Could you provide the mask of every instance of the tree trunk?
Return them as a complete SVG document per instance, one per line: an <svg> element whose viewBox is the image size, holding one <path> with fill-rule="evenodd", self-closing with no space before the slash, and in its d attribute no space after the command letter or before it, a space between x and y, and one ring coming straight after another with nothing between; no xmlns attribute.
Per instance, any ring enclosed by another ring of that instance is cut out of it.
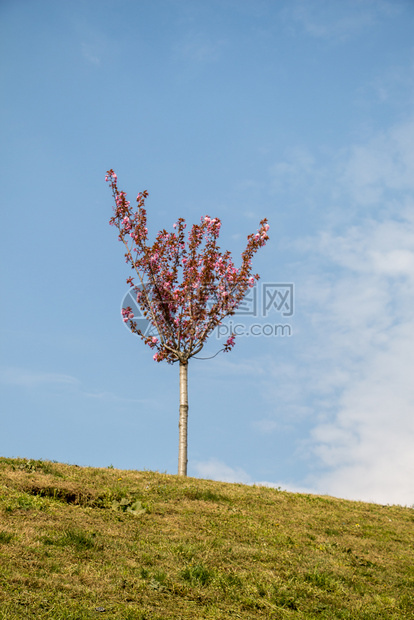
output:
<svg viewBox="0 0 414 620"><path fill-rule="evenodd" d="M187 476L187 434L188 406L188 383L187 379L188 375L188 362L184 363L180 361L180 405L179 428L179 445L178 468L178 475L183 476Z"/></svg>

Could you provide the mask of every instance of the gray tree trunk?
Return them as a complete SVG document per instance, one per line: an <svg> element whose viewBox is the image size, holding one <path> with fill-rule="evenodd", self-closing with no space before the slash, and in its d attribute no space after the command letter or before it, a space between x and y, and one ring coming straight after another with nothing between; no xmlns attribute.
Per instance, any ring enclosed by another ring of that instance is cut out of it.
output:
<svg viewBox="0 0 414 620"><path fill-rule="evenodd" d="M180 361L180 405L179 428L179 445L178 468L178 475L183 476L187 476L187 464L188 460L187 455L187 439L188 433L187 429L188 411L188 362L184 363Z"/></svg>

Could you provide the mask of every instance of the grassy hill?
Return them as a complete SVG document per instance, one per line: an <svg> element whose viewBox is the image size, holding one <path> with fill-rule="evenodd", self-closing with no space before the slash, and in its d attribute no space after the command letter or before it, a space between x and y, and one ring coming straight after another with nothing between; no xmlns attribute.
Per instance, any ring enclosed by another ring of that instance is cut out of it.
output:
<svg viewBox="0 0 414 620"><path fill-rule="evenodd" d="M414 509L347 501L321 496L288 493L274 489L185 478L156 473L78 467L44 461L0 458L0 620L25 619L83 620L101 618L122 620L275 619L350 619L361 620L412 619L414 615Z"/></svg>

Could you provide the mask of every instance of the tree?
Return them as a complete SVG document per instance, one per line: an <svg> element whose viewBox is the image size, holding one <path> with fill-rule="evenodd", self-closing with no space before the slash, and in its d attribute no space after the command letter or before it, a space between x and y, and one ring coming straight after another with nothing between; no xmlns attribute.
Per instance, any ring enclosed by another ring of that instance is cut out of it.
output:
<svg viewBox="0 0 414 620"><path fill-rule="evenodd" d="M123 309L123 320L128 323L132 331L141 337L148 346L155 350L153 359L158 362L165 360L169 363L179 362L180 394L178 475L187 476L188 360L201 351L207 339L224 318L233 314L243 299L247 291L259 278L258 274L252 275L252 257L268 240L268 228L267 219L261 220L258 232L247 237L247 245L241 257L242 263L240 269L235 267L229 251L222 253L217 243L221 225L219 218L202 217L200 224L194 224L187 236L185 220L181 218L173 225L174 231L170 233L164 229L159 232L153 244L149 246L145 200L149 194L146 190L138 194L136 208L132 209L125 192L118 190L116 173L112 169L107 172L106 180L110 185L115 203L113 216L109 222L119 230L119 239L125 246L125 259L135 274L126 280L137 295L137 302L144 315L156 330L158 337L143 334L134 321L134 316L130 307ZM229 352L235 344L235 334L231 334L222 351ZM135 282L138 278L139 287Z"/></svg>

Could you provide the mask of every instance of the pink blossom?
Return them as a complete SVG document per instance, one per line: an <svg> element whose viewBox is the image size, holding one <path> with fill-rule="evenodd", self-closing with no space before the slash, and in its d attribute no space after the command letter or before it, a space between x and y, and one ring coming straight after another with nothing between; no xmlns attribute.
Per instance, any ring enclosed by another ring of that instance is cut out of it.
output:
<svg viewBox="0 0 414 620"><path fill-rule="evenodd" d="M129 307L127 308L122 308L121 312L123 319L124 322L126 322L131 319L134 318L134 315L130 308Z"/></svg>
<svg viewBox="0 0 414 620"><path fill-rule="evenodd" d="M256 278L251 276L251 264L253 256L261 246L266 245L268 227L266 220L261 220L258 232L249 236L246 248L242 255L242 265L236 270L229 252L222 252L217 244L221 224L220 220L206 215L184 237L185 221L181 218L172 226L179 231L170 233L161 230L152 245L147 243L148 233L145 200L149 193L145 191L137 194L137 208L132 210L125 192L118 191L117 178L113 170L108 170L106 180L110 185L115 203L115 212L109 223L118 227L119 238L126 247L126 261L141 281L151 283L147 295L141 291L135 290L138 305L146 318L157 328L160 338L146 336L139 332L137 325L133 321L131 327L149 346L158 348L152 359L158 362L165 360L172 363L178 359L187 360L202 348L205 341L222 319L239 306L249 286L254 286ZM121 316L125 322L135 318L131 308L124 308ZM234 334L225 343L224 351L230 351L235 343Z"/></svg>

